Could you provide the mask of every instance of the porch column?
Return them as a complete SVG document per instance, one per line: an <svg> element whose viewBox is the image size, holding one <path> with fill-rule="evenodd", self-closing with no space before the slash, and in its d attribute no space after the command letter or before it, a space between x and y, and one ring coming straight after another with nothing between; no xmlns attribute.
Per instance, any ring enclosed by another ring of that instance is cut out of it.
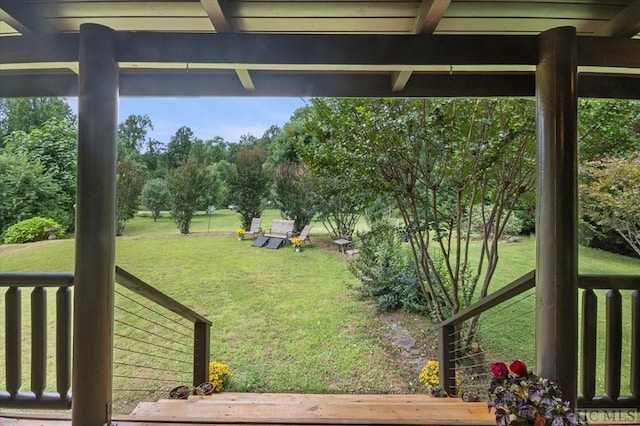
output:
<svg viewBox="0 0 640 426"><path fill-rule="evenodd" d="M112 348L115 268L115 209L118 94L118 65L116 61L114 36L111 29L96 24L85 24L80 26L79 59L77 201L76 226L73 346L73 380L72 425L77 426L96 426L110 423L112 391Z"/></svg>
<svg viewBox="0 0 640 426"><path fill-rule="evenodd" d="M536 359L538 373L559 383L563 392L563 399L571 401L575 409L577 389L578 341L577 298L578 262L577 227L578 210L577 181L577 40L575 27L563 27L546 31L539 36L539 60L536 71L537 139L536 271Z"/></svg>

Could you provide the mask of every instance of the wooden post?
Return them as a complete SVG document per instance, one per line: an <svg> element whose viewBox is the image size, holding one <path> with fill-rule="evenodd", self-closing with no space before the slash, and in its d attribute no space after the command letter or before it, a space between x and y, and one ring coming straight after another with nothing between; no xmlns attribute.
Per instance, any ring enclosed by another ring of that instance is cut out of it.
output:
<svg viewBox="0 0 640 426"><path fill-rule="evenodd" d="M539 36L539 60L536 71L537 131L537 189L536 234L536 351L538 373L559 383L563 392L563 399L568 400L575 406L577 397L578 333L577 320L577 291L578 269L577 230L578 207L577 194L577 44L576 29L571 26L547 30Z"/></svg>
<svg viewBox="0 0 640 426"><path fill-rule="evenodd" d="M116 61L114 36L111 29L97 24L84 24L80 26L79 59L78 142L76 240L73 336L73 389L72 422L73 426L93 426L109 424L111 418L113 327L115 265L115 208L118 101L118 65Z"/></svg>
<svg viewBox="0 0 640 426"><path fill-rule="evenodd" d="M456 395L455 382L455 364L453 360L454 356L453 352L455 348L454 343L455 326L443 326L438 329L439 375L439 382L444 391L451 395Z"/></svg>
<svg viewBox="0 0 640 426"><path fill-rule="evenodd" d="M194 341L193 384L195 387L204 382L208 382L209 380L210 337L210 323L195 322L194 325Z"/></svg>

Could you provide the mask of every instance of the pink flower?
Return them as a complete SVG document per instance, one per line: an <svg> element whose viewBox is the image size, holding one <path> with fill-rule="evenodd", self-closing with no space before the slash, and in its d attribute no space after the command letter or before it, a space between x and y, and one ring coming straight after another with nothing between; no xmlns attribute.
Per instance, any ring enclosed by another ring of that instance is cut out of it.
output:
<svg viewBox="0 0 640 426"><path fill-rule="evenodd" d="M492 373L494 377L498 378L501 377L505 377L508 375L508 371L509 371L505 363L501 362L497 362L499 363L492 363L490 368Z"/></svg>
<svg viewBox="0 0 640 426"><path fill-rule="evenodd" d="M519 377L523 377L528 375L528 371L526 366L523 361L518 360L514 360L509 367L509 368L515 375Z"/></svg>

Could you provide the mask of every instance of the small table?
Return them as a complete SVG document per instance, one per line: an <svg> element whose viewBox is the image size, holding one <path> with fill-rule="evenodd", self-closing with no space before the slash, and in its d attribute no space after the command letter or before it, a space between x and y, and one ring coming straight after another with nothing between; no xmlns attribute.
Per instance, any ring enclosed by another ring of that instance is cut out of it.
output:
<svg viewBox="0 0 640 426"><path fill-rule="evenodd" d="M343 238L343 239L334 240L333 242L338 245L338 251L341 253L346 253L346 247L353 242L352 240L348 240Z"/></svg>

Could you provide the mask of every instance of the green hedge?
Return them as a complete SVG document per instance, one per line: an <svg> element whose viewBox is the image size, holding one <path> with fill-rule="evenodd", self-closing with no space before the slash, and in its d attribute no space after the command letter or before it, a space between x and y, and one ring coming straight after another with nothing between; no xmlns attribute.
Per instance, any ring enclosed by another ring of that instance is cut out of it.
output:
<svg viewBox="0 0 640 426"><path fill-rule="evenodd" d="M44 240L49 237L49 233L45 231L45 228L60 228L56 233L56 237L61 237L65 234L60 224L49 218L35 217L17 223L7 228L3 235L3 239L4 243L11 244L23 243Z"/></svg>

